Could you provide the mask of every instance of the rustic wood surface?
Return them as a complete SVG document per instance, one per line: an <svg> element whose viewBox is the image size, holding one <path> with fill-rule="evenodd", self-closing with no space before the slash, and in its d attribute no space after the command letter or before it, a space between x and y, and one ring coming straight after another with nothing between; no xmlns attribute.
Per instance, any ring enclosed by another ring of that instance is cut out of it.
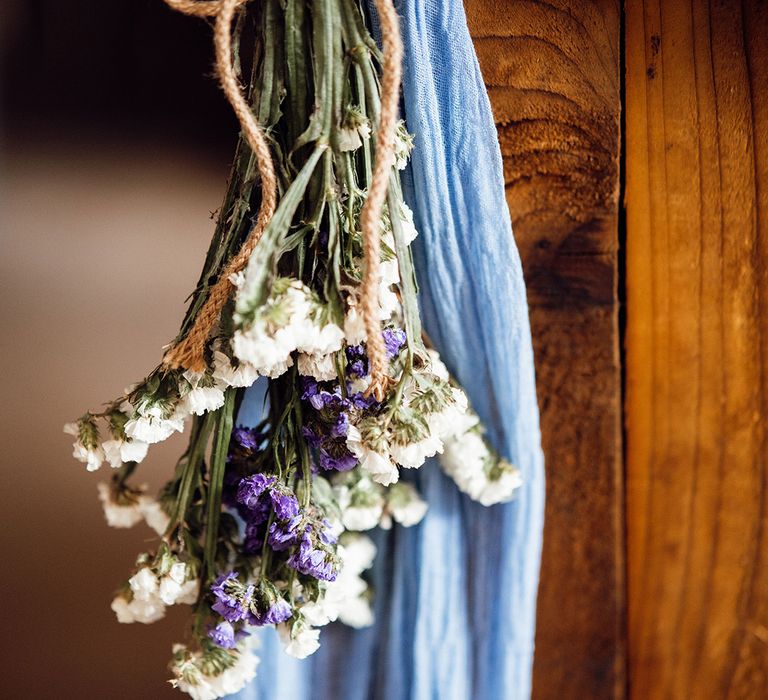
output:
<svg viewBox="0 0 768 700"><path fill-rule="evenodd" d="M466 0L468 19L494 110L504 158L508 202L528 284L547 470L547 507L534 678L534 697L544 699L622 697L624 685L624 608L621 439L620 434L621 389L617 313L617 209L620 106L619 55L620 20L618 2L483 0Z"/></svg>
<svg viewBox="0 0 768 700"><path fill-rule="evenodd" d="M760 699L768 697L768 509L766 425L768 386L768 6L765 2L654 2L627 3L626 25L627 259L627 421L629 648L631 696L638 699Z"/></svg>

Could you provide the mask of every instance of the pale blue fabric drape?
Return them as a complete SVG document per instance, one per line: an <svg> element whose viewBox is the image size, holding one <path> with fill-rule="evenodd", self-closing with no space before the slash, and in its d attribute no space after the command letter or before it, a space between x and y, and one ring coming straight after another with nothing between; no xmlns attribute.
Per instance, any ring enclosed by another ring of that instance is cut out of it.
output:
<svg viewBox="0 0 768 700"><path fill-rule="evenodd" d="M239 696L243 700L513 700L529 697L543 516L544 481L530 335L524 283L504 195L501 158L490 106L467 28L462 0L403 0L399 3L405 46L404 109L408 130L416 135L416 147L403 183L420 235L414 246L424 326L449 368L462 383L498 449L521 468L525 483L514 503L485 508L464 497L433 461L405 477L413 479L431 506L420 526L376 534L379 555L372 573L376 597L376 625L358 632L335 623L323 629L321 650L303 662L286 657L272 630L263 633L258 678ZM257 387L249 391L241 420L261 404Z"/></svg>

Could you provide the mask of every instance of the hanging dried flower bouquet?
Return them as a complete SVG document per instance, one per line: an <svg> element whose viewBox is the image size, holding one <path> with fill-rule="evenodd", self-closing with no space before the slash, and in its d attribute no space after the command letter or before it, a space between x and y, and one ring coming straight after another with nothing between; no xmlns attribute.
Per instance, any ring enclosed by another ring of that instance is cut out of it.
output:
<svg viewBox="0 0 768 700"><path fill-rule="evenodd" d="M257 660L247 641L254 628L277 625L287 653L302 659L319 648L319 628L335 619L358 628L372 623L371 594L363 574L375 560L375 546L361 531L418 523L428 508L412 485L399 480L401 468L416 469L435 454L461 490L486 505L509 500L520 483L517 470L493 451L474 412L435 351L423 343L410 244L416 236L412 213L402 198L398 170L405 167L413 142L402 122L396 122L401 53L396 16L389 0L379 0L384 57L373 40L357 0L267 0L263 3L166 1L189 14L214 17L218 73L243 128L227 193L198 285L178 336L160 366L99 413L88 413L65 429L76 437L74 456L95 471L106 461L114 470L111 482L98 485L108 524L127 528L143 520L161 537L155 551L142 554L111 605L120 622L150 623L163 617L167 605L193 606L187 643L173 648L172 683L196 698L216 698L236 691L254 676ZM190 441L171 478L155 500L129 480L151 445L186 430ZM245 390L259 380L265 384L262 420L255 426L236 425ZM250 26L256 28L247 98L238 84L242 40Z"/></svg>

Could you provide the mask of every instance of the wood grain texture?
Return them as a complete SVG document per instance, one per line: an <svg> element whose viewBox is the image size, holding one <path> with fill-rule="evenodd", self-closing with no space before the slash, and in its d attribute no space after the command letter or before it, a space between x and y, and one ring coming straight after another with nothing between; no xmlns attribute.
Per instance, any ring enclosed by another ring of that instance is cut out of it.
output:
<svg viewBox="0 0 768 700"><path fill-rule="evenodd" d="M630 687L634 699L760 699L768 696L768 503L766 427L768 384L768 6L765 2L663 2L627 2L626 27L627 90L627 389L626 393Z"/></svg>
<svg viewBox="0 0 768 700"><path fill-rule="evenodd" d="M614 698L623 696L624 681L622 471L619 344L617 322L617 207L620 97L619 76L620 9L616 2L466 0L468 19L498 126L504 162L508 202L528 284L548 482L546 520L534 677L535 698Z"/></svg>

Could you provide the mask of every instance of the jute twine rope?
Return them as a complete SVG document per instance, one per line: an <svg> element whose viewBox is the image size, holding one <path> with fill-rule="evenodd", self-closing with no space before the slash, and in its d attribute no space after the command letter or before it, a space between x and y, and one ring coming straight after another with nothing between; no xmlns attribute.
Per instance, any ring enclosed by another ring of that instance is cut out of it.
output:
<svg viewBox="0 0 768 700"><path fill-rule="evenodd" d="M215 16L214 39L217 72L222 88L240 123L244 136L255 155L262 183L262 200L256 221L238 253L229 262L210 291L206 300L196 317L193 326L184 338L165 353L162 363L171 368L182 367L196 371L204 371L206 366L204 353L208 338L218 322L222 310L234 288L230 276L244 269L264 230L275 210L277 195L277 180L269 147L262 129L251 111L236 77L232 62L231 30L235 12L247 0L204 0L200 2L189 0L164 0L167 4L185 14L197 16Z"/></svg>
<svg viewBox="0 0 768 700"><path fill-rule="evenodd" d="M165 0L166 4L172 8L186 15L201 17L213 17L218 15L222 4L220 0ZM241 0L236 4L239 6L246 3L248 0Z"/></svg>
<svg viewBox="0 0 768 700"><path fill-rule="evenodd" d="M229 263L210 292L189 333L165 354L164 363L172 368L183 367L197 371L205 370L204 354L206 343L232 291L230 276L244 268L275 208L277 183L270 153L263 131L250 110L235 76L231 58L231 27L236 9L248 0L164 0L169 6L185 14L203 17L216 17L214 36L217 70L222 87L240 123L247 140L256 155L263 186L262 201L256 223L239 252ZM365 267L360 300L360 306L365 326L371 381L368 392L378 400L383 400L388 384L386 349L378 320L381 252L379 224L394 161L395 135L402 70L403 48L398 18L392 0L375 0L381 29L384 60L382 73L380 118L376 140L375 160L370 188L361 215L361 225L364 241Z"/></svg>
<svg viewBox="0 0 768 700"><path fill-rule="evenodd" d="M380 221L384 202L387 194L390 175L394 164L395 135L402 70L403 46L400 32L399 19L391 0L375 0L380 22L383 54L380 120L376 137L375 161L370 189L361 213L361 225L364 241L365 266L360 303L365 326L371 383L368 392L380 401L384 398L390 380L387 374L388 363L385 346L378 317L379 305L379 289L381 280L380 263L381 250L380 241ZM390 216L395 216L396 212L390 212Z"/></svg>

